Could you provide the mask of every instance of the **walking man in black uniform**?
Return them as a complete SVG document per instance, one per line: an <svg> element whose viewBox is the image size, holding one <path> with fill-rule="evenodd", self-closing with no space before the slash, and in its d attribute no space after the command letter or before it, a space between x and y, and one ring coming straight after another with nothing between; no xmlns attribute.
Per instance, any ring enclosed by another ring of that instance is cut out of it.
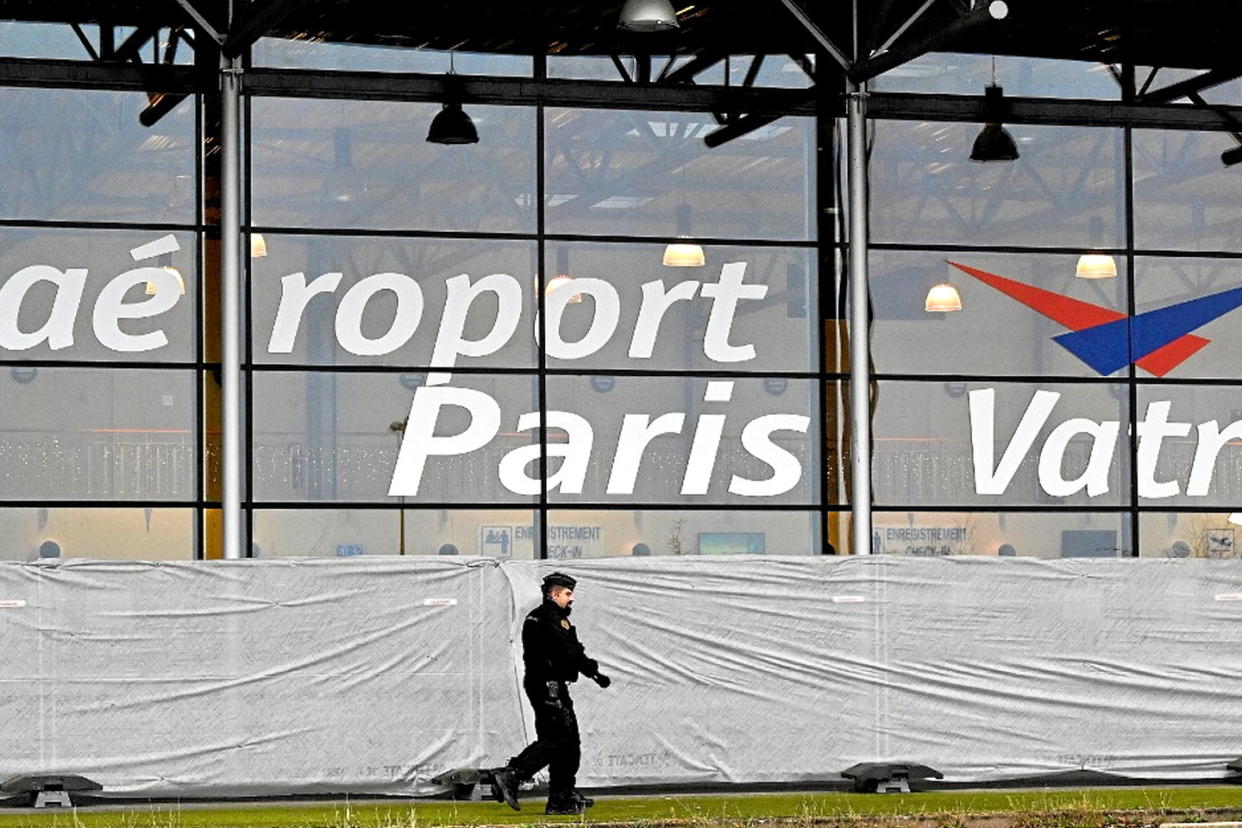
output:
<svg viewBox="0 0 1242 828"><path fill-rule="evenodd" d="M583 674L604 689L612 682L599 671L598 663L587 656L569 619L576 581L570 576L554 572L542 580L543 602L526 616L522 630L523 656L525 669L524 688L535 713L536 740L494 774L496 791L515 811L520 809L517 799L518 786L545 766L549 767L550 786L546 814L581 814L595 802L575 790L576 776L580 761L579 729L567 685Z"/></svg>

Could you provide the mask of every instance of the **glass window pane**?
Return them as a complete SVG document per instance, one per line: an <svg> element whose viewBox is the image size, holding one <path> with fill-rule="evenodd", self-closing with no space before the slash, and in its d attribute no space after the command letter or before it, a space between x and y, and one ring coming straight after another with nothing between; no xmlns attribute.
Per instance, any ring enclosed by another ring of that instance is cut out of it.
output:
<svg viewBox="0 0 1242 828"><path fill-rule="evenodd" d="M1242 539L1242 513L1209 513L1203 512L1181 513L1143 512L1139 517L1140 555L1144 557L1175 558L1235 558L1239 556L1237 542Z"/></svg>
<svg viewBox="0 0 1242 828"><path fill-rule="evenodd" d="M547 246L545 291L557 290L563 283L571 298L559 317L558 331L551 341L559 344L546 361L552 368L671 370L720 370L762 372L815 371L819 341L813 322L817 314L819 279L815 252L808 249L704 245L704 267L664 267L665 245L652 245L557 242ZM607 309L613 306L608 286L616 293L619 316L613 334L605 340ZM608 283L580 293L562 276ZM742 285L725 288L727 295L716 297L722 285ZM588 353L591 342L600 345ZM579 350L575 343L588 343Z"/></svg>
<svg viewBox="0 0 1242 828"><path fill-rule="evenodd" d="M450 55L448 51L401 46L397 47L369 44L317 41L306 38L291 39L266 37L258 39L252 50L252 62L255 67L358 71L395 72L426 74L448 73L450 69ZM452 51L452 66L457 73L471 75L528 77L532 75L533 59L525 55L479 53Z"/></svg>
<svg viewBox="0 0 1242 828"><path fill-rule="evenodd" d="M0 98L0 123L5 124L5 151L0 158L0 171L6 186L0 189L0 217L81 221L192 223L195 217L195 109L192 95L149 128L139 123L139 114L150 104L145 93L94 90L7 88Z"/></svg>
<svg viewBox="0 0 1242 828"><path fill-rule="evenodd" d="M1160 334L1152 344L1171 339L1176 352L1168 358L1149 363L1146 374L1174 378L1234 378L1238 376L1238 353L1242 351L1242 313L1236 312L1242 297L1233 298L1230 293L1242 294L1238 260L1179 257L1137 257L1135 265L1135 292L1136 308L1140 315L1158 313L1166 319L1158 326ZM1176 335L1185 328L1183 324L1202 323L1180 336ZM1205 315L1194 318L1195 308L1203 309Z"/></svg>
<svg viewBox="0 0 1242 828"><path fill-rule="evenodd" d="M536 362L533 332L537 251L534 242L484 240L367 238L264 234L265 256L251 259L252 345L256 363L430 365L438 337L445 335L445 353L478 350L471 343L495 341L483 356L460 356L454 364L471 367L532 368ZM445 311L450 281L468 275L452 294L469 300L465 316ZM335 288L311 295L303 290L304 285L321 287L335 283ZM500 340L508 325L515 325L507 339ZM448 341L461 341L459 347L447 348Z"/></svg>
<svg viewBox="0 0 1242 828"><path fill-rule="evenodd" d="M1120 96L1120 87L1105 64L1098 63L996 55L994 75L991 55L932 52L920 56L882 74L872 81L875 91L980 95L984 87L994 81L1003 87L1007 96L1118 100Z"/></svg>
<svg viewBox="0 0 1242 828"><path fill-rule="evenodd" d="M256 225L302 227L534 232L535 109L467 104L466 111L478 130L479 143L470 145L439 145L425 141L430 123L442 106L432 103L292 99L256 97L251 100L252 164L251 217Z"/></svg>
<svg viewBox="0 0 1242 828"><path fill-rule="evenodd" d="M552 462L554 488L548 498L555 502L632 502L817 504L819 483L817 428L820 408L818 383L793 379L654 377L618 376L603 384L595 377L552 376L547 379L549 414L549 450L570 455L564 462Z"/></svg>
<svg viewBox="0 0 1242 828"><path fill-rule="evenodd" d="M254 514L254 555L258 557L351 557L365 555L476 555L507 559L531 559L537 556L533 523L534 513L529 510L477 509L323 509L256 510Z"/></svg>
<svg viewBox="0 0 1242 828"><path fill-rule="evenodd" d="M222 418L223 404L222 373L217 369L209 369L199 373L203 416L203 430L200 436L203 455L203 491L205 500L220 501L223 496L223 437ZM244 381L240 389L240 407L243 412L247 411L249 391ZM246 444L249 438L247 416L242 416L240 425L242 445ZM248 492L246 475L243 471L241 482L241 496L248 499Z"/></svg>
<svg viewBox="0 0 1242 828"><path fill-rule="evenodd" d="M186 508L94 508L86 507L28 508L0 508L0 535L6 539L0 551L0 560L29 561L68 558L155 560L190 560L194 554L194 529L193 510Z"/></svg>
<svg viewBox="0 0 1242 828"><path fill-rule="evenodd" d="M43 23L9 20L0 22L0 55L7 57L73 60L92 60L90 55L68 23ZM86 24L80 27L94 46L98 43L98 25Z"/></svg>
<svg viewBox="0 0 1242 828"><path fill-rule="evenodd" d="M1140 384L1137 399L1140 430L1138 480L1140 504L1163 507L1242 507L1242 390L1238 386L1163 384Z"/></svg>
<svg viewBox="0 0 1242 828"><path fill-rule="evenodd" d="M1106 376L1126 373L1124 357L1118 367L1101 360L1096 351L1071 338L1065 345L1058 339L1088 325L1124 318L1128 306L1124 255L1109 256L1117 277L1088 279L1076 277L1079 257L1072 254L1006 254L963 252L881 250L871 252L871 298L874 311L873 350L876 372L907 374L963 374L1092 377L1109 367ZM930 312L924 309L930 288L942 282L954 286L961 301L960 312Z"/></svg>
<svg viewBox="0 0 1242 828"><path fill-rule="evenodd" d="M991 508L1015 505L1048 506L1122 506L1130 501L1129 452L1125 437L1129 423L1128 390L1117 383L1029 384L997 382L880 381L873 416L874 449L872 471L874 498L877 505L977 505Z"/></svg>
<svg viewBox="0 0 1242 828"><path fill-rule="evenodd" d="M873 241L909 244L969 244L1118 247L1124 245L1124 174L1123 131L1119 129L1016 125L1006 125L1021 155L1016 161L983 163L969 161L973 143L981 128L979 124L905 121L877 121L870 165L871 208L870 230Z"/></svg>
<svg viewBox="0 0 1242 828"><path fill-rule="evenodd" d="M194 497L194 406L193 371L53 368L16 366L0 370L0 500L188 500Z"/></svg>
<svg viewBox="0 0 1242 828"><path fill-rule="evenodd" d="M1137 130L1133 130L1134 219L1135 247L1142 250L1242 251L1242 203L1237 198L1239 168L1223 166L1220 154L1238 145L1228 132L1197 132L1185 130Z"/></svg>
<svg viewBox="0 0 1242 828"><path fill-rule="evenodd" d="M696 510L550 510L548 514L548 558L553 559L596 558L618 556L736 555L804 555L821 553L822 518L818 512L787 510L740 511Z"/></svg>
<svg viewBox="0 0 1242 828"><path fill-rule="evenodd" d="M742 86L756 59L761 61L751 85L757 88L809 88L812 84L812 78L790 55L758 55L733 55L728 58L728 84L735 86ZM621 75L612 57L593 55L557 55L547 56L547 71L550 78L609 81L619 81L637 77L636 59L630 55L619 58L626 74ZM651 75L656 78L674 72L689 62L687 57L673 55L671 68L669 56L651 55ZM719 63L706 67L693 76L695 85L720 85L725 82L724 62L723 58ZM813 67L813 56L806 56L807 67Z"/></svg>
<svg viewBox="0 0 1242 828"><path fill-rule="evenodd" d="M1129 557L1131 548L1129 516L1122 513L1002 512L875 512L873 518L873 549L876 553L916 556L971 555L1010 557L1067 558L1072 557Z"/></svg>
<svg viewBox="0 0 1242 828"><path fill-rule="evenodd" d="M593 235L798 240L815 238L813 169L815 137L812 118L787 117L716 148L707 148L702 139L719 127L709 114L549 108L546 113L546 225L548 233L576 233Z"/></svg>
<svg viewBox="0 0 1242 828"><path fill-rule="evenodd" d="M8 312L0 312L0 359L31 360L186 362L194 360L195 300L197 293L197 245L191 232L88 230L0 227L0 304ZM156 248L172 250L166 253L155 252ZM133 318L147 312L152 316Z"/></svg>
<svg viewBox="0 0 1242 828"><path fill-rule="evenodd" d="M538 409L538 387L533 378L525 375L486 376L455 373L449 386L428 389L429 417L407 423L417 385L402 373L380 374L264 371L254 374L253 391L255 400L253 462L255 500L262 501L400 501L389 493L395 475L399 448L409 440L409 466L400 478L406 485L404 502L523 502L533 499L506 488L497 469L506 453L538 441L538 431L517 431L518 416ZM498 407L498 422L489 421L493 406ZM466 434L459 443L448 438Z"/></svg>
<svg viewBox="0 0 1242 828"><path fill-rule="evenodd" d="M1208 71L1203 69L1184 69L1173 67L1164 67L1156 68L1140 65L1135 67L1136 83L1140 89L1147 85L1147 94L1152 94L1178 83L1203 76ZM1225 82L1208 85L1197 92L1207 104L1221 106L1236 106L1242 103L1242 81L1236 78ZM1180 103L1189 102L1189 98L1183 96L1174 100Z"/></svg>

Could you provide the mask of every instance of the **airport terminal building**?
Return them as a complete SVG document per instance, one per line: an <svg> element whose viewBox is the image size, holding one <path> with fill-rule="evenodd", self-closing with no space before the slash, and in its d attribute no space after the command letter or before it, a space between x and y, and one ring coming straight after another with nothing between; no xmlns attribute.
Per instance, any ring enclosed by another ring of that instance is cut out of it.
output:
<svg viewBox="0 0 1242 828"><path fill-rule="evenodd" d="M707 4L661 12L666 3L451 5L397 11L353 3L14 3L0 33L5 185L0 204L0 512L5 558L192 559L241 556L474 555L519 559L750 553L1154 557L1231 557L1242 495L1242 398L1239 394L1242 210L1237 201L1239 74L1222 68L1231 48L1194 15L1172 22L1172 4L1079 4L1073 13L1024 2L823 4Z"/></svg>
<svg viewBox="0 0 1242 828"><path fill-rule="evenodd" d="M574 688L583 732L581 787L836 784L855 762L924 763L955 784L1058 778L1085 772L1132 780L1239 780L1242 571L1233 559L1242 510L1242 82L1235 42L1242 11L1233 0L854 0L370 3L349 0L0 2L0 644L1 778L73 773L124 797L443 794L445 770L500 765L534 734L522 692L519 624L553 568L580 579L574 620L614 686Z"/></svg>

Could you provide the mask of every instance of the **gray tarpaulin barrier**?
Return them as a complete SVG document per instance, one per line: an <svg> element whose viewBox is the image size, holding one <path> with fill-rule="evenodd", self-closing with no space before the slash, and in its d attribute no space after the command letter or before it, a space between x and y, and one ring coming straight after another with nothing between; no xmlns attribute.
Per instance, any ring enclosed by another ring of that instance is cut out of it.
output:
<svg viewBox="0 0 1242 828"><path fill-rule="evenodd" d="M857 761L889 760L927 763L955 781L986 781L1084 769L1153 778L1224 778L1225 763L1242 755L1242 562L1228 560L1059 560L877 557L866 558L654 558L532 562L429 558L157 563L0 564L0 711L0 777L58 772L88 775L116 796L225 796L306 793L430 794L430 777L453 767L501 764L533 737L533 722L520 690L520 649L513 639L545 573L557 568L581 579L573 617L588 648L615 681L608 691L580 681L574 694L584 739L580 785L807 782L831 779Z"/></svg>

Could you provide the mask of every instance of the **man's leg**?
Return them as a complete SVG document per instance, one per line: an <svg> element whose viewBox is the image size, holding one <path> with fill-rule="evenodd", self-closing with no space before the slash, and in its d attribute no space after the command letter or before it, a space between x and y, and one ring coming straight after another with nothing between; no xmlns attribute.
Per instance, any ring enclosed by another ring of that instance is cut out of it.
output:
<svg viewBox="0 0 1242 828"><path fill-rule="evenodd" d="M549 765L560 752L564 737L564 701L569 698L562 683L551 683L558 686L553 687L542 684L525 688L535 714L536 739L516 756L510 759L506 767L495 774L495 781L504 801L518 811L517 788L521 781L532 778L542 768Z"/></svg>
<svg viewBox="0 0 1242 828"><path fill-rule="evenodd" d="M585 802L577 797L575 788L577 771L580 765L580 735L575 713L571 701L566 697L561 743L549 765L549 795L546 813L581 813L586 807Z"/></svg>

